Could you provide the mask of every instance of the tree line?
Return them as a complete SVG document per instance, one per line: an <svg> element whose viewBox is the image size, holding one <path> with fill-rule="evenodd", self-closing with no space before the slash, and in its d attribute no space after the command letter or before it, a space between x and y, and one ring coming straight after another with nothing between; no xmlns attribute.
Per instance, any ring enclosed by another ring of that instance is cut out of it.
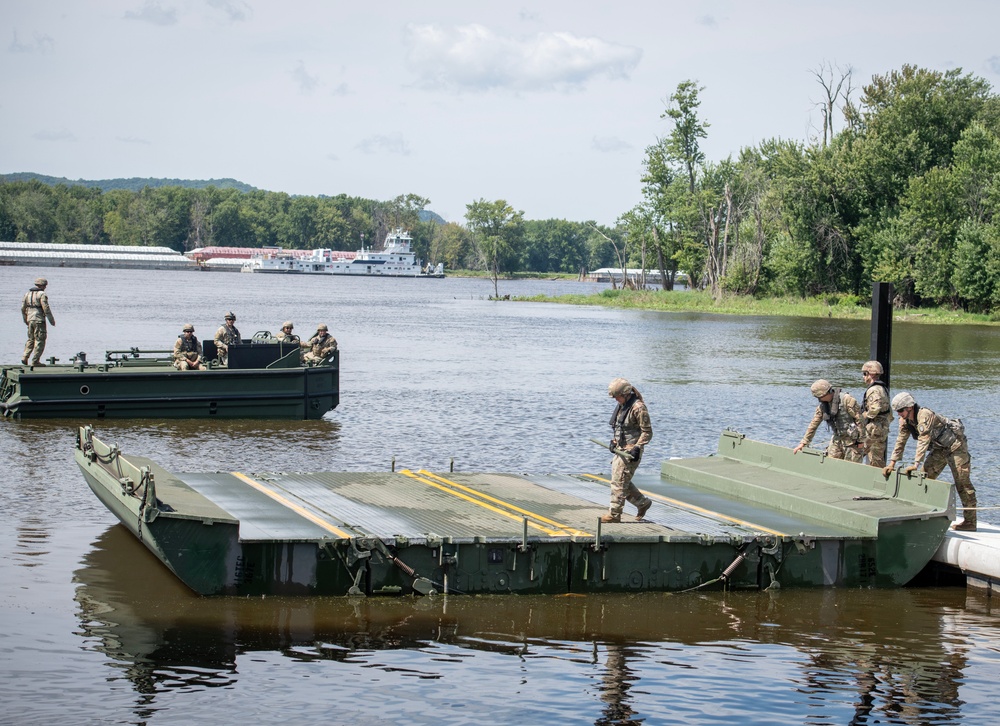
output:
<svg viewBox="0 0 1000 726"><path fill-rule="evenodd" d="M867 299L873 281L892 282L903 304L927 303L986 313L1000 305L1000 101L986 81L956 69L941 73L910 66L874 78L858 91L853 84L853 70L825 66L813 72L822 89L822 131L808 143L771 139L720 162L707 162L700 147L711 126L698 112L702 87L690 80L679 83L663 114L668 131L646 150L642 202L620 218L619 231L629 247L629 258L649 257L667 272L687 271L693 285L721 295L727 292L765 296L837 294Z"/></svg>
<svg viewBox="0 0 1000 726"><path fill-rule="evenodd" d="M485 269L494 280L520 271L573 273L609 266L660 270L667 290L682 271L691 286L716 295L795 296L828 295L867 300L872 281L892 281L903 303L944 305L987 313L1000 305L1000 103L987 81L957 69L941 72L906 65L856 88L852 70L826 65L813 71L821 91L821 126L809 141L770 139L718 162L707 160L702 148L711 124L698 113L704 88L691 79L679 83L662 112L666 132L644 150L641 203L623 213L611 228L588 221L528 220L504 200L478 200L468 204L463 224L440 224L427 218L428 200L411 193L386 202L352 197L308 197L258 190L168 187L102 191L79 186L22 181L0 183L0 239L93 244L160 245L183 251L205 246L357 249L361 244L378 246L393 226L410 228L418 257L450 269Z"/></svg>
<svg viewBox="0 0 1000 726"><path fill-rule="evenodd" d="M398 226L410 230L416 255L425 261L442 262L447 269L490 269L470 226L440 222L440 218L426 210L429 200L410 193L385 202L342 195L334 197L293 196L278 192L213 187L148 186L136 191L114 189L107 191L76 184L49 184L34 180L0 182L0 239L9 241L84 244L160 246L183 252L208 246L301 249L325 248L352 251L364 246L379 248L388 232ZM593 224L553 220L524 222L522 213L517 213L517 235L495 260L500 275L522 271L574 273L609 265L615 259L604 238L596 233Z"/></svg>

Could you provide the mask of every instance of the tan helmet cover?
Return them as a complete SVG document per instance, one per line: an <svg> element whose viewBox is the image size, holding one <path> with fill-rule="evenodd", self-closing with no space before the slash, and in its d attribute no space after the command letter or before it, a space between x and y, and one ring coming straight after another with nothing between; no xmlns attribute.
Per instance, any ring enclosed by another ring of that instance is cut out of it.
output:
<svg viewBox="0 0 1000 726"><path fill-rule="evenodd" d="M620 395L627 396L633 392L633 387L625 378L614 378L609 384L608 389L608 394L612 397Z"/></svg>
<svg viewBox="0 0 1000 726"><path fill-rule="evenodd" d="M46 287L48 283L47 278L40 277L35 279L34 283L36 287Z"/></svg>
<svg viewBox="0 0 1000 726"><path fill-rule="evenodd" d="M862 365L862 372L871 372L878 375L882 375L884 372L882 364L876 360L871 360Z"/></svg>
<svg viewBox="0 0 1000 726"><path fill-rule="evenodd" d="M916 403L913 397L910 393L904 391L897 394L892 400L891 405L893 410L898 412L903 409L916 405Z"/></svg>
<svg viewBox="0 0 1000 726"><path fill-rule="evenodd" d="M812 395L817 398L820 398L824 396L832 390L832 386L826 379L819 379L812 384L810 388Z"/></svg>

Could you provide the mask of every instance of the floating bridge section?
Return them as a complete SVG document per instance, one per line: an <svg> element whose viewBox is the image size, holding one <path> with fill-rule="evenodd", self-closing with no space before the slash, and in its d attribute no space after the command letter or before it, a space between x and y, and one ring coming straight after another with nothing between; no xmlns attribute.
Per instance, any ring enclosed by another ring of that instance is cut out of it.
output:
<svg viewBox="0 0 1000 726"><path fill-rule="evenodd" d="M89 427L81 429L76 459L95 494L183 581L200 594L274 594L543 593L658 590L673 591L704 587L766 588L776 586L891 586L904 584L924 567L940 544L953 514L949 483L896 474L887 481L877 469L751 441L736 432L723 432L717 455L664 462L660 474L637 476L635 482L655 503L642 522L626 514L620 524L600 524L609 501L609 480L598 474L437 473L421 470L374 473L170 473L147 459L127 456L97 439Z"/></svg>

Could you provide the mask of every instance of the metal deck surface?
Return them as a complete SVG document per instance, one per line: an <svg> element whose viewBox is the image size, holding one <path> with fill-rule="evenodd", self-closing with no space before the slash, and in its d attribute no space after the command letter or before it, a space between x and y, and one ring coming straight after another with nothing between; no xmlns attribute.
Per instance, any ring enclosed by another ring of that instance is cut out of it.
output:
<svg viewBox="0 0 1000 726"><path fill-rule="evenodd" d="M527 518L529 538L594 538L599 517L608 510L609 480L600 475L437 474L425 471L403 471L392 473L179 473L175 476L240 521L240 541L313 541L369 536L412 540L441 539L457 542L520 539ZM859 536L856 532L688 486L656 475L637 476L634 483L655 501L645 520L636 522L632 505L627 505L621 524L602 525L604 535L638 541L675 539L747 537L760 534L805 535L818 538Z"/></svg>

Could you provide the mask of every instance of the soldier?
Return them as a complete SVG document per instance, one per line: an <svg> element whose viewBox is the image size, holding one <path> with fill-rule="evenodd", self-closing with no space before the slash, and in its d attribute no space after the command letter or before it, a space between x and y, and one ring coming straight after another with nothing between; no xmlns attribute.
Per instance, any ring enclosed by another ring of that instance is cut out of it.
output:
<svg viewBox="0 0 1000 726"><path fill-rule="evenodd" d="M299 337L293 333L294 326L292 321L285 321L282 325L281 331L275 336L278 341L285 342L299 342Z"/></svg>
<svg viewBox="0 0 1000 726"><path fill-rule="evenodd" d="M862 433L860 411L857 401L849 394L839 389L834 389L828 381L821 379L814 382L810 388L812 395L818 399L816 411L801 441L793 450L793 454L797 454L811 442L821 422L825 420L832 431L832 439L826 451L830 457L855 462L861 462L863 445L861 441Z"/></svg>
<svg viewBox="0 0 1000 726"><path fill-rule="evenodd" d="M641 493L631 482L641 458L643 446L651 440L652 430L648 411L640 393L624 378L616 378L608 385L608 394L618 403L609 422L613 430L613 437L609 446L610 451L623 450L631 459L627 461L616 453L612 462L611 499L609 513L600 517L601 523L620 523L625 500L637 506L636 520L641 520L652 505L652 501Z"/></svg>
<svg viewBox="0 0 1000 726"><path fill-rule="evenodd" d="M40 361L45 347L47 335L46 318L51 325L56 326L45 291L48 283L45 278L40 277L35 279L33 287L23 296L21 307L22 317L27 327L27 340L21 362L27 365L32 356L31 366L44 366Z"/></svg>
<svg viewBox="0 0 1000 726"><path fill-rule="evenodd" d="M318 327L315 335L306 342L301 344L304 348L308 348L303 357L303 362L309 364L315 364L324 360L337 350L337 342L335 338L328 333L328 327L325 323L318 326Z"/></svg>
<svg viewBox="0 0 1000 726"><path fill-rule="evenodd" d="M235 322L236 318L233 312L229 311L224 316L224 324L215 333L214 340L218 354L219 359L222 364L226 364L228 359L228 345L240 345L242 342L240 332L235 326Z"/></svg>
<svg viewBox="0 0 1000 726"><path fill-rule="evenodd" d="M175 343L173 351L174 365L179 371L192 370L203 370L202 355L202 345L193 334L194 330L193 324L188 323L183 326L182 333Z"/></svg>
<svg viewBox="0 0 1000 726"><path fill-rule="evenodd" d="M880 378L883 373L883 367L879 361L872 360L865 363L862 368L862 376L868 386L863 397L861 417L864 428L864 447L869 465L881 468L886 465L886 446L892 417L888 388Z"/></svg>
<svg viewBox="0 0 1000 726"><path fill-rule="evenodd" d="M899 415L899 431L891 459L882 472L888 478L902 457L907 441L911 436L917 440L917 447L914 463L902 470L907 475L918 470L922 461L926 477L936 479L947 463L950 467L956 488L963 507L963 522L953 525L955 530L974 531L977 527L977 494L971 482L971 458L963 425L960 419L948 419L918 405L910 393L902 391L893 398L891 406Z"/></svg>

